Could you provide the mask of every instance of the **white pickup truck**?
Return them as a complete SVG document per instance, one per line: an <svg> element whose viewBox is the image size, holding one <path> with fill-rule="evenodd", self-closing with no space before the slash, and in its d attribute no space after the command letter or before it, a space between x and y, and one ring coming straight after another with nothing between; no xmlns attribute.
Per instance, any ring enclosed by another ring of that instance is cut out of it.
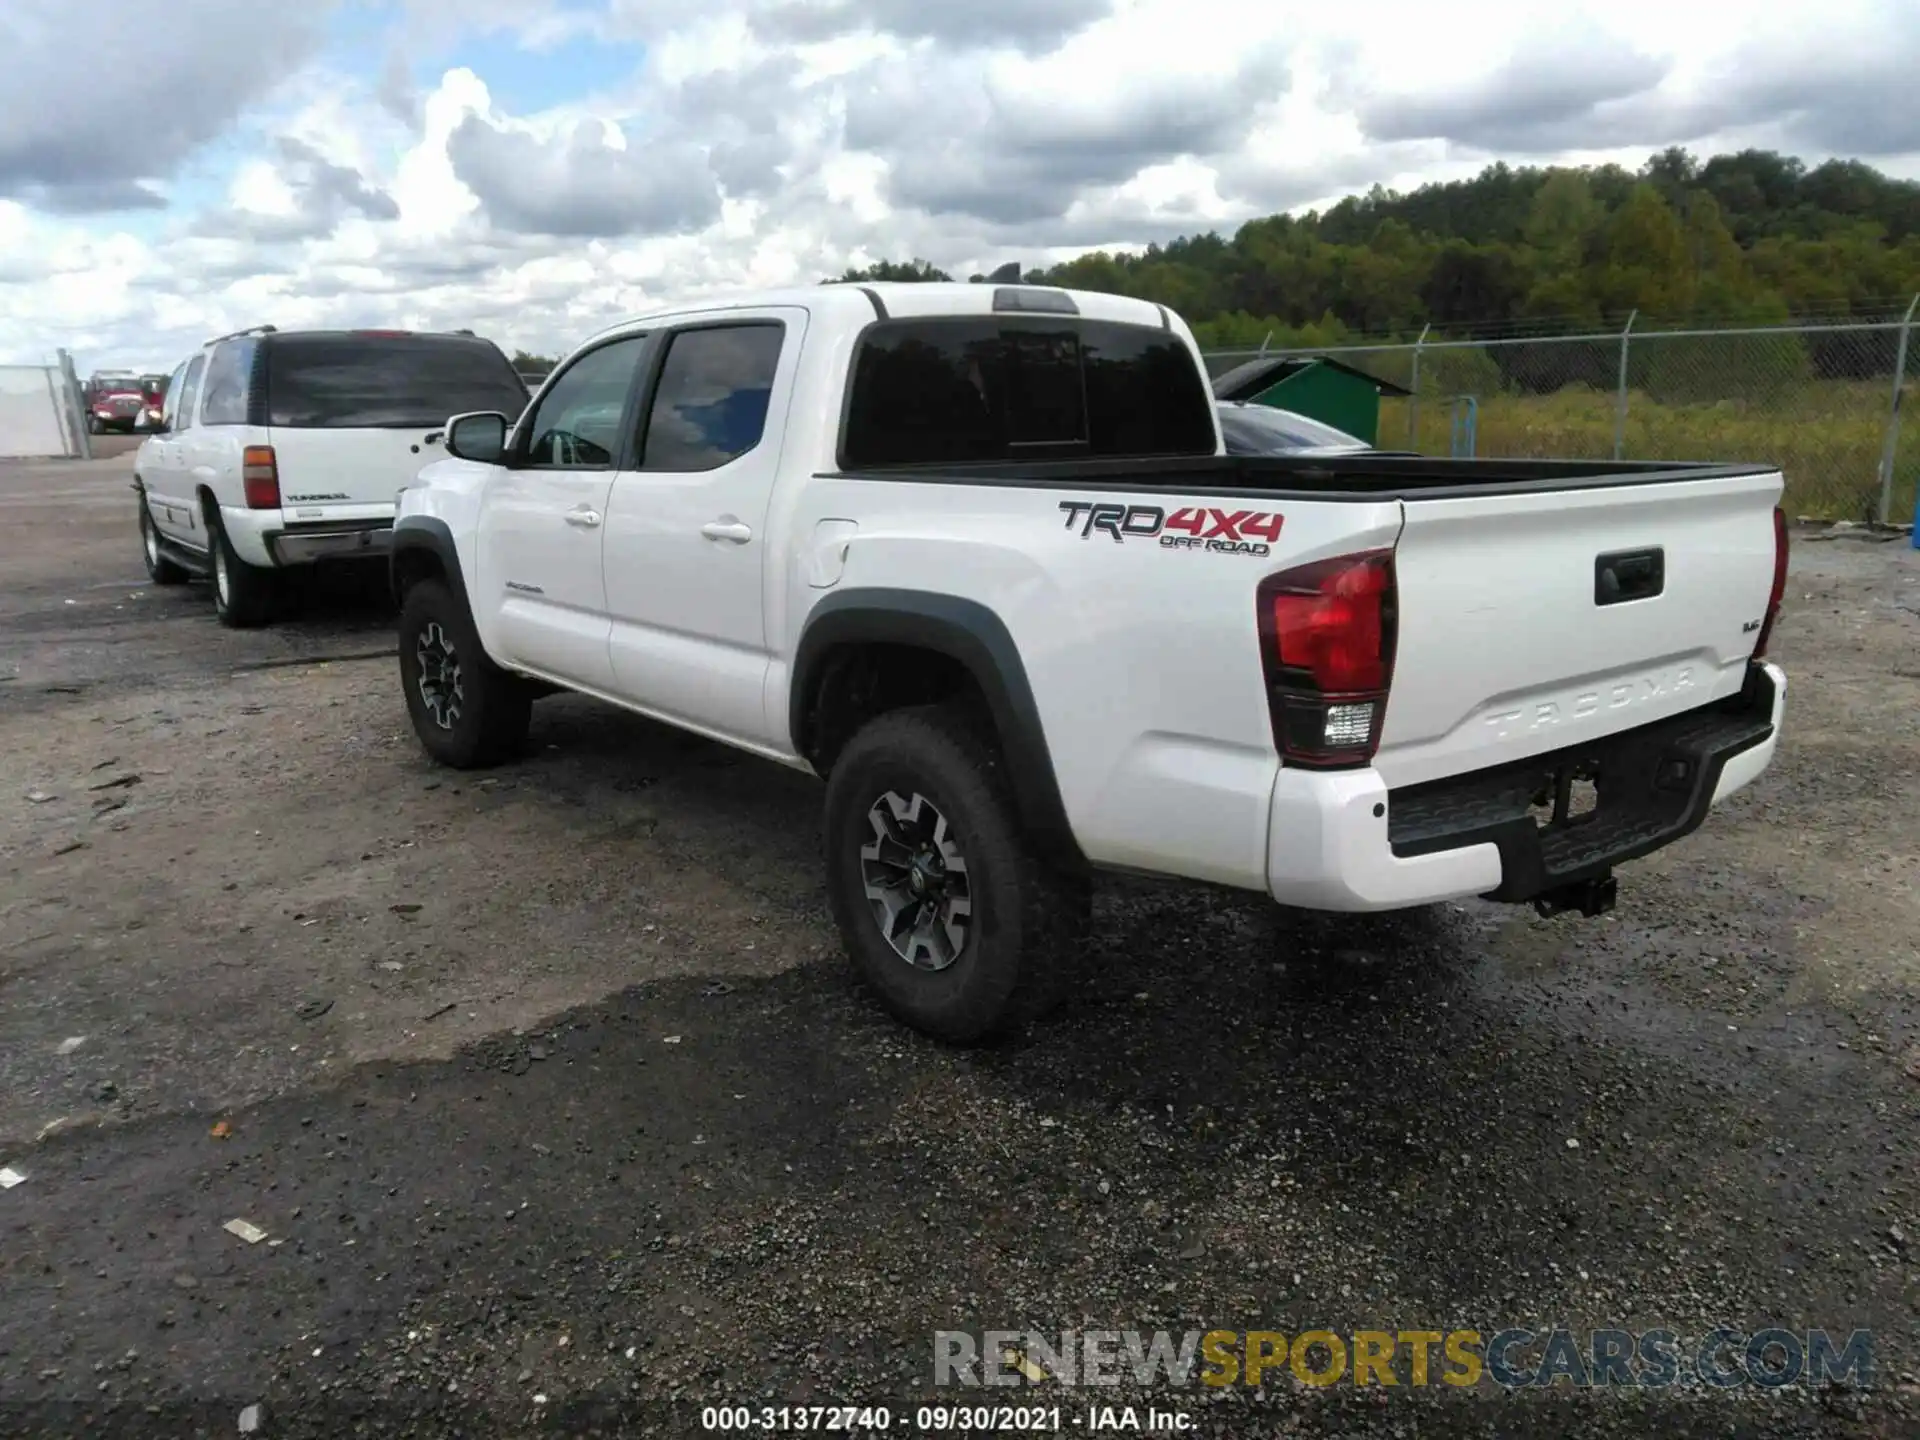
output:
<svg viewBox="0 0 1920 1440"><path fill-rule="evenodd" d="M447 459L426 466L400 496L392 550L405 704L428 754L457 768L495 764L518 749L539 694L576 690L824 778L828 899L851 956L884 1003L905 1022L954 1041L978 1041L1037 1015L1057 996L1085 924L1090 875L1102 869L1211 882L1326 911L1378 911L1474 895L1596 915L1614 902L1613 867L1681 838L1770 764L1782 719L1784 675L1763 657L1785 583L1782 475L1765 465L1435 460L1416 456L1227 456L1203 365L1188 327L1164 306L1026 285L825 286L656 313L603 332L561 364L519 418L476 412L447 422Z"/></svg>

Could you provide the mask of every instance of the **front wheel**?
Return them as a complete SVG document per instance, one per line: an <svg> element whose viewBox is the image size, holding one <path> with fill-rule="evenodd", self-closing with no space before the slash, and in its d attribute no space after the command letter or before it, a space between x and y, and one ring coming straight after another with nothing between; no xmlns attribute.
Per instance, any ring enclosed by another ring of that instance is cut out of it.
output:
<svg viewBox="0 0 1920 1440"><path fill-rule="evenodd" d="M412 585L403 598L398 626L400 674L409 715L418 738L431 757L442 764L461 769L488 767L509 758L522 744L530 724L532 689L526 682L494 665L484 652L467 608L439 581L424 580Z"/></svg>
<svg viewBox="0 0 1920 1440"><path fill-rule="evenodd" d="M860 974L896 1018L933 1036L964 1045L1009 1033L1046 1012L1060 998L1090 920L1086 882L1040 852L1020 819L1001 755L981 733L992 731L963 708L941 705L890 711L870 723L851 740L830 771L824 823L829 901L846 947Z"/></svg>
<svg viewBox="0 0 1920 1440"><path fill-rule="evenodd" d="M159 536L144 495L139 500L139 522L146 570L155 585L179 585L189 578L188 572L174 561L166 557L161 549Z"/></svg>

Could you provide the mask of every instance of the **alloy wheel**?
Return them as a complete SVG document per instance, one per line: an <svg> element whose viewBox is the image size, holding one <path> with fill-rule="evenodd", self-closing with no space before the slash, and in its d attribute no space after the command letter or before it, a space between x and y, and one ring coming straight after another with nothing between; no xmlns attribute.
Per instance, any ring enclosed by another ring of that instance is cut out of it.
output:
<svg viewBox="0 0 1920 1440"><path fill-rule="evenodd" d="M874 802L867 814L873 837L860 848L864 892L881 932L898 957L918 970L943 971L961 957L974 923L968 866L947 818L923 793L904 797L891 789Z"/></svg>
<svg viewBox="0 0 1920 1440"><path fill-rule="evenodd" d="M463 675L457 650L438 621L429 621L422 629L416 642L417 688L425 709L439 728L451 731L461 715L464 699Z"/></svg>

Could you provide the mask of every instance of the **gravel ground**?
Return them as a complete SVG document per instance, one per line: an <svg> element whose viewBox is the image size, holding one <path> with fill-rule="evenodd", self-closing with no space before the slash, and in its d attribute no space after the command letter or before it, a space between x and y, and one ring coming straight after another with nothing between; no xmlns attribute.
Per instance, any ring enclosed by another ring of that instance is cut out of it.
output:
<svg viewBox="0 0 1920 1440"><path fill-rule="evenodd" d="M528 760L481 780L431 770L406 729L379 596L325 585L273 630L223 632L201 587L150 588L139 565L126 459L0 471L0 1160L27 1179L0 1194L0 1433L233 1433L252 1404L264 1434L694 1433L701 1403L887 1405L907 1432L918 1401L1059 1404L1063 1430L1085 1430L1089 1402L1182 1412L1203 1435L1910 1435L1918 1432L1920 925L1920 557L1904 546L1802 538L1776 652L1791 673L1789 732L1775 770L1687 841L1624 872L1620 910L1594 923L1470 903L1374 920L1314 917L1197 889L1103 886L1081 985L1061 1017L1017 1045L949 1051L888 1022L853 984L820 895L814 783L579 699L542 702ZM1873 1389L1552 1389L1248 1386L956 1391L931 1384L935 1330L1670 1329L1684 1340L1769 1326L1875 1331ZM253 1245L221 1228L239 1217L268 1232Z"/></svg>

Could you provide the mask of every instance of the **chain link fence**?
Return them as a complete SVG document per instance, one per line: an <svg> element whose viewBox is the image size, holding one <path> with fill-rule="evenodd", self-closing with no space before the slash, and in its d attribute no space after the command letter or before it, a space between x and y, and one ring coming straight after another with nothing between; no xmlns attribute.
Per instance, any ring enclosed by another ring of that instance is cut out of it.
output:
<svg viewBox="0 0 1920 1440"><path fill-rule="evenodd" d="M1431 453L1508 458L1641 459L1767 463L1784 471L1788 513L1826 519L1912 521L1920 482L1920 417L1903 426L1901 396L1920 383L1920 358L1911 347L1919 298L1903 320L1710 330L1640 330L1549 338L1349 346L1268 354L1328 355L1413 391L1411 397L1382 399L1379 444ZM1217 350L1205 358L1216 375L1261 353Z"/></svg>

